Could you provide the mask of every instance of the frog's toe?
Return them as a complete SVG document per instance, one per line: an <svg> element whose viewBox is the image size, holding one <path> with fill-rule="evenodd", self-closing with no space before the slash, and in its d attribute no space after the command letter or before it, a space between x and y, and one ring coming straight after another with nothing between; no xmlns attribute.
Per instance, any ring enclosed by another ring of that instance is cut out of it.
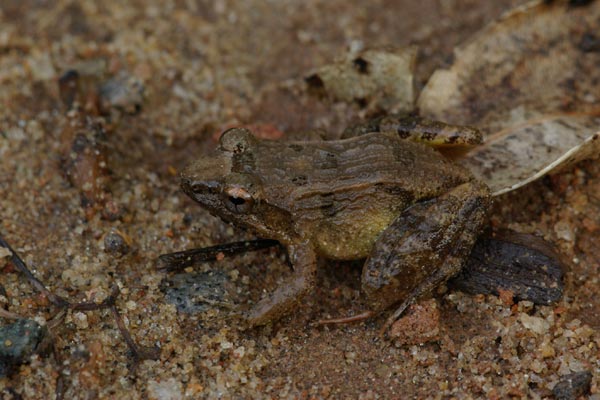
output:
<svg viewBox="0 0 600 400"><path fill-rule="evenodd" d="M280 318L298 306L304 296L313 286L313 282L307 282L301 278L282 284L270 297L265 298L260 301L246 313L246 321L251 327L265 325Z"/></svg>

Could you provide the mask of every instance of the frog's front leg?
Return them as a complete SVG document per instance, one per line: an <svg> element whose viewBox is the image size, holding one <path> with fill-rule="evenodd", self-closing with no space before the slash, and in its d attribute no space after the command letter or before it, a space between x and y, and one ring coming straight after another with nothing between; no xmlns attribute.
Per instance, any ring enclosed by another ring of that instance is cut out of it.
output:
<svg viewBox="0 0 600 400"><path fill-rule="evenodd" d="M305 242L299 244L289 245L287 249L290 261L294 269L293 275L275 290L273 294L261 300L251 309L247 315L247 321L252 326L263 325L284 315L300 302L303 296L313 289L315 284L316 276L317 257L313 248L309 243Z"/></svg>
<svg viewBox="0 0 600 400"><path fill-rule="evenodd" d="M364 267L362 277L362 287L375 311L383 310L394 304L400 303L398 309L388 320L384 328L384 332L416 298L431 291L454 275L459 272L475 241L487 220L487 211L490 205L490 190L483 184L475 182L468 182L457 187L440 197L418 203L405 210L379 237Z"/></svg>

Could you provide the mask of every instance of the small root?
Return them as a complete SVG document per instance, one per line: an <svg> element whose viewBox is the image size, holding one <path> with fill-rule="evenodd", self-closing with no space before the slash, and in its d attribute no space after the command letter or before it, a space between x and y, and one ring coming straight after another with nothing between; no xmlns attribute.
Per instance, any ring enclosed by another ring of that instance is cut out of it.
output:
<svg viewBox="0 0 600 400"><path fill-rule="evenodd" d="M372 317L375 313L372 311L367 311L353 316L337 318L322 320L317 321L316 324L319 325L340 324L351 323L365 320Z"/></svg>

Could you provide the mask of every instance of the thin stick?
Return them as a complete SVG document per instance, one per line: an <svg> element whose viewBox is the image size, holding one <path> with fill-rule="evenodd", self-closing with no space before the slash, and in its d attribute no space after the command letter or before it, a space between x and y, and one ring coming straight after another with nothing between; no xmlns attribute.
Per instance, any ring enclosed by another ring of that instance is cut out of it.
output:
<svg viewBox="0 0 600 400"><path fill-rule="evenodd" d="M8 311L3 309L4 308L0 308L0 317L6 318L9 319L19 319L23 318L23 317L19 315Z"/></svg>
<svg viewBox="0 0 600 400"><path fill-rule="evenodd" d="M131 353L134 360L133 369L134 371L138 363L144 360L157 360L160 356L160 350L156 348L138 347L128 331L115 303L110 308L118 328L126 343Z"/></svg>
<svg viewBox="0 0 600 400"><path fill-rule="evenodd" d="M365 311L365 312L352 316L324 320L320 320L316 322L319 325L338 324L342 324L355 322L362 321L371 317L375 314L373 311Z"/></svg>
<svg viewBox="0 0 600 400"><path fill-rule="evenodd" d="M59 325L64 320L67 308L76 311L90 311L108 308L111 310L116 322L118 328L134 358L134 367L140 361L148 359L154 360L158 358L160 353L158 349L153 349L139 348L135 343L127 329L116 306L116 300L120 292L118 286L114 285L111 290L111 294L101 303L89 302L72 303L65 299L49 291L42 282L37 279L29 270L24 262L21 258L0 235L0 245L8 249L11 253L11 260L19 272L23 273L27 278L35 289L46 296L60 310L48 323L48 327L53 328ZM0 308L0 317L12 315L14 314Z"/></svg>
<svg viewBox="0 0 600 400"><path fill-rule="evenodd" d="M49 291L41 281L37 279L27 267L25 263L21 258L4 239L0 233L0 246L7 248L11 253L11 261L17 270L26 276L26 277L34 288L47 297L50 302L59 307L65 307L69 305L69 302L65 299Z"/></svg>
<svg viewBox="0 0 600 400"><path fill-rule="evenodd" d="M111 291L111 293L104 301L100 303L88 302L84 302L72 304L69 304L69 308L73 310L82 311L89 311L112 307L114 305L118 296L120 292L118 286L114 285Z"/></svg>

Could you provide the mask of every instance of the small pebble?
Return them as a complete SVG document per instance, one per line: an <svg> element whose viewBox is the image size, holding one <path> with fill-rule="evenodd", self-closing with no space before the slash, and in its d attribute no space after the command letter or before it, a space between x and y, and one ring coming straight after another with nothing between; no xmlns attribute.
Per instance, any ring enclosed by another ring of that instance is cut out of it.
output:
<svg viewBox="0 0 600 400"><path fill-rule="evenodd" d="M585 394L589 393L592 377L592 373L589 371L581 371L563 376L559 382L555 386L552 391L556 399L561 400L574 400Z"/></svg>
<svg viewBox="0 0 600 400"><path fill-rule="evenodd" d="M532 331L537 334L541 335L546 333L550 329L550 324L544 319L539 317L531 316L527 315L529 314L521 313L519 318L524 327Z"/></svg>
<svg viewBox="0 0 600 400"><path fill-rule="evenodd" d="M196 272L176 274L165 279L161 284L161 290L165 293L166 301L176 306L178 311L190 314L195 314L222 307L231 308L229 288L229 277L225 272L217 270L208 272Z"/></svg>
<svg viewBox="0 0 600 400"><path fill-rule="evenodd" d="M554 347L549 343L548 342L544 342L539 348L540 354L541 354L543 358L550 358L555 356L556 354Z"/></svg>
<svg viewBox="0 0 600 400"><path fill-rule="evenodd" d="M105 251L111 253L115 253L123 255L129 252L130 248L124 236L117 232L113 231L107 234L104 238L104 243Z"/></svg>
<svg viewBox="0 0 600 400"><path fill-rule="evenodd" d="M10 250L4 247L0 247L0 259L3 258L7 258L11 256L12 256L12 254Z"/></svg>
<svg viewBox="0 0 600 400"><path fill-rule="evenodd" d="M136 78L125 74L120 75L112 78L101 83L99 89L99 93L101 108L103 112L108 113L111 108L119 109L129 114L135 114L139 112L142 106L145 88L142 82Z"/></svg>
<svg viewBox="0 0 600 400"><path fill-rule="evenodd" d="M423 344L429 342L439 340L440 312L435 299L430 299L410 306L405 316L395 322L390 329L389 336L394 339L396 344L401 345L410 345Z"/></svg>
<svg viewBox="0 0 600 400"><path fill-rule="evenodd" d="M557 237L568 242L570 242L574 241L574 234L573 227L566 221L560 221L555 224L554 228L555 234L556 232Z"/></svg>
<svg viewBox="0 0 600 400"><path fill-rule="evenodd" d="M46 328L41 326L33 320L25 319L21 319L10 324L0 327L0 378L9 375L15 366L19 365L27 361L31 355L41 350L39 345L47 334Z"/></svg>
<svg viewBox="0 0 600 400"><path fill-rule="evenodd" d="M85 313L81 312L77 312L72 315L72 319L74 323L77 327L79 329L87 329L89 326L87 316Z"/></svg>

